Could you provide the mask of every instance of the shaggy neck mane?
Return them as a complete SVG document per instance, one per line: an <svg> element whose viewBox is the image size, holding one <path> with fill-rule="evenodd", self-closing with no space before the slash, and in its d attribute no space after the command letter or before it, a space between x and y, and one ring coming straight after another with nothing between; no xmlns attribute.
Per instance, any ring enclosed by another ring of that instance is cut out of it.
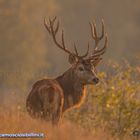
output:
<svg viewBox="0 0 140 140"><path fill-rule="evenodd" d="M64 103L65 108L64 110L69 107L75 105L79 103L82 97L84 90L84 86L76 76L74 73L74 70L71 68L69 69L62 75L56 78L56 79L59 83L63 90L64 94Z"/></svg>

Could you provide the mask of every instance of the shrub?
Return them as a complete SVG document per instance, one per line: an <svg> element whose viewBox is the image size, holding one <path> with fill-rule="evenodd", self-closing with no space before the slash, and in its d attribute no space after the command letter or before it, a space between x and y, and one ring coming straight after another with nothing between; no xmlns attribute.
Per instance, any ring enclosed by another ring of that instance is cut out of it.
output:
<svg viewBox="0 0 140 140"><path fill-rule="evenodd" d="M87 130L92 132L93 133L100 130L104 131L110 134L110 135L122 138L125 136L132 136L133 131L138 130L139 132L140 128L140 94L140 74L139 67L130 66L128 63L124 63L122 68L120 65L116 64L109 64L111 71L110 73L105 73L103 72L99 74L100 78L105 80L101 80L101 84L95 87L91 86L92 87L88 87L88 93L87 98L85 102L81 107L80 109L76 110L71 110L68 114L67 112L66 117L82 126L83 127Z"/></svg>

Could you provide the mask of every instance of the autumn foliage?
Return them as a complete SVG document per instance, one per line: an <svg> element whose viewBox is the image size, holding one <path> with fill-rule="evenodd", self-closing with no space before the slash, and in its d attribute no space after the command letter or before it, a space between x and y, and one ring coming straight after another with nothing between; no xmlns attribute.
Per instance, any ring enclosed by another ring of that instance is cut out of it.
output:
<svg viewBox="0 0 140 140"><path fill-rule="evenodd" d="M79 138L84 140L86 139L90 140L94 137L97 140L108 139L112 140L121 139L130 139L134 138L133 132L140 129L140 105L139 98L140 88L139 81L140 69L138 66L134 67L130 66L128 63L124 63L123 67L113 62L113 64L108 64L112 71L107 73L103 72L99 73L101 82L98 86L94 87L87 87L87 97L85 102L80 109L76 109L72 110L65 114L65 116L62 122L60 127L54 128L48 123L47 123L32 119L28 115L24 106L12 106L7 108L1 107L0 114L0 119L1 123L0 128L0 133L9 133L30 132L41 132L45 134L49 139L54 140L65 139L63 136L67 137L68 140L70 140L72 134L74 140L78 140Z"/></svg>

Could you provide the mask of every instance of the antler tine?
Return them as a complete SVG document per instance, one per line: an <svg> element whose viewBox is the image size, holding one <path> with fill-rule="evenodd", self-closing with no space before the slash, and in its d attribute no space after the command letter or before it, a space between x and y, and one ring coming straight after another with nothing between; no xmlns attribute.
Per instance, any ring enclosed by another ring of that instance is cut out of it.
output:
<svg viewBox="0 0 140 140"><path fill-rule="evenodd" d="M94 52L94 53L90 58L89 56L89 60L92 59L97 60L95 59L100 59L100 56L104 54L107 48L107 41L108 43L107 33L105 36L105 43L103 48Z"/></svg>
<svg viewBox="0 0 140 140"><path fill-rule="evenodd" d="M79 57L76 45L75 44L74 42L74 46L75 54Z"/></svg>
<svg viewBox="0 0 140 140"><path fill-rule="evenodd" d="M105 36L105 43L103 47L104 48L102 48L99 50L95 50L93 55L92 56L98 55L102 55L105 51L107 47L108 38L107 37L107 33Z"/></svg>
<svg viewBox="0 0 140 140"><path fill-rule="evenodd" d="M102 18L102 31L100 36L97 35L96 25L95 22L90 23L91 30L92 36L92 37L95 41L95 48L94 49L91 57L88 58L90 59L95 59L93 60L98 59L100 59L100 56L104 54L106 50L107 46L107 41L108 41L107 37L107 33L106 35L104 29L104 21ZM100 49L98 49L98 45L99 41L101 41L103 39L104 35L105 34L105 43L103 47Z"/></svg>
<svg viewBox="0 0 140 140"><path fill-rule="evenodd" d="M62 29L62 44L64 49L66 49L65 45L64 36L64 31Z"/></svg>
<svg viewBox="0 0 140 140"><path fill-rule="evenodd" d="M88 46L87 50L85 54L81 56L83 58L87 56L88 56L89 52L89 43L88 41Z"/></svg>
<svg viewBox="0 0 140 140"><path fill-rule="evenodd" d="M75 53L73 53L66 48L64 36L64 32L62 29L61 42L61 43L58 42L56 36L57 33L59 29L59 22L58 20L56 24L56 22L57 17L55 17L52 19L49 18L49 25L46 21L44 17L44 24L47 30L51 36L52 36L53 40L58 47L69 54L71 54L79 58L83 58L87 56L89 53L89 44L88 42L88 47L86 53L84 55L80 56L79 55L75 44L74 42L74 47ZM103 29L102 34L102 36L100 38L97 36L96 25L94 23L90 23L92 31L92 36L95 41L96 41L96 45L98 44L98 40L100 40L102 38L103 34L104 30L103 23L102 24L102 31ZM56 28L55 26L56 25Z"/></svg>
<svg viewBox="0 0 140 140"><path fill-rule="evenodd" d="M62 36L61 34L62 40L61 38L62 44L59 43L56 38L56 35L59 29L59 21L58 21L56 26L54 29L55 20L56 22L57 17L55 17L52 19L49 18L49 26L45 20L44 18L44 24L47 30L51 36L52 36L53 40L58 47L64 51L69 54L75 55L76 57L80 57L78 55L73 53L66 48L64 38L64 32L62 29Z"/></svg>
<svg viewBox="0 0 140 140"><path fill-rule="evenodd" d="M91 31L92 37L95 41L95 51L97 48L97 46L99 42L104 36L104 21L102 18L102 32L101 36L98 37L97 33L96 26L95 22L90 22Z"/></svg>
<svg viewBox="0 0 140 140"><path fill-rule="evenodd" d="M50 28L47 24L45 17L44 20L44 25L49 33L50 35Z"/></svg>
<svg viewBox="0 0 140 140"><path fill-rule="evenodd" d="M89 43L88 41L88 46L87 50L85 54L81 56L79 56L76 45L75 44L74 42L74 49L76 54L79 58L83 58L87 56L89 53Z"/></svg>
<svg viewBox="0 0 140 140"><path fill-rule="evenodd" d="M102 18L102 33L100 37L100 41L104 36L104 32L105 34L104 27L104 20Z"/></svg>
<svg viewBox="0 0 140 140"><path fill-rule="evenodd" d="M92 37L95 41L95 49L96 51L97 47L99 40L97 34L96 26L95 22L91 22L90 24Z"/></svg>
<svg viewBox="0 0 140 140"><path fill-rule="evenodd" d="M55 18L51 20L49 17L50 27L50 28L52 36L55 36L55 32L56 28L54 31L54 23L56 19L56 16Z"/></svg>
<svg viewBox="0 0 140 140"><path fill-rule="evenodd" d="M97 42L96 38L97 38L96 25L93 21L93 23L91 22L89 23L91 28L91 33L92 37L95 41L95 44L97 44Z"/></svg>
<svg viewBox="0 0 140 140"><path fill-rule="evenodd" d="M58 21L56 26L55 33L55 35L58 31L59 27L59 21Z"/></svg>
<svg viewBox="0 0 140 140"><path fill-rule="evenodd" d="M52 25L54 25L54 23L57 17L55 16L53 20L52 18Z"/></svg>

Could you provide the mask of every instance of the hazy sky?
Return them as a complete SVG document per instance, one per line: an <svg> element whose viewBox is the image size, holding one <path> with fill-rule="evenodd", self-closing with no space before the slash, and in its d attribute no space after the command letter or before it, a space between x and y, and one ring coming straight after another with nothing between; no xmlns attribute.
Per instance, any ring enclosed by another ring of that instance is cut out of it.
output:
<svg viewBox="0 0 140 140"><path fill-rule="evenodd" d="M94 43L91 37L89 23L89 21L95 20L100 33L101 25L101 20L103 17L105 24L105 29L108 35L109 41L107 53L104 56L104 60L100 68L110 59L118 62L122 61L122 58L126 58L130 62L133 64L137 62L138 65L139 61L136 57L140 57L140 1L138 0L68 0L30 0L26 1L12 0L14 1L6 0L0 0L0 60L0 79L1 87L13 87L15 88L22 87L22 88L30 85L36 80L45 76L54 76L58 75L64 71L70 66L68 63L68 56L63 52L55 46L51 38L44 27L43 22L44 16L45 18L57 16L61 23L61 27L64 29L65 33L67 47L73 51L73 42L75 41L77 45L79 52L82 53L87 49L87 42L90 41L90 49L94 48Z"/></svg>

